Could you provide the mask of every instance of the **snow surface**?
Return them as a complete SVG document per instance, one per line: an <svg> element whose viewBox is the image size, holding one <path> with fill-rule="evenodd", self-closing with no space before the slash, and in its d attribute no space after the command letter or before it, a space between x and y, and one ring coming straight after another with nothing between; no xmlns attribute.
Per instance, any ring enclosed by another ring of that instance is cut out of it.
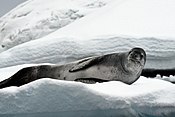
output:
<svg viewBox="0 0 175 117"><path fill-rule="evenodd" d="M0 68L17 65L21 64L42 63L53 63L62 64L86 57L105 54L110 53L128 51L132 48L135 47L140 47L144 48L147 54L147 60L145 68L159 68L157 69L166 68L175 68L175 45L175 40L168 40L152 38L139 38L125 37L127 38L112 36L104 36L106 37L101 37L91 38L84 40L83 40L76 38L54 38L40 39L28 42L15 47L1 53L0 56Z"/></svg>
<svg viewBox="0 0 175 117"><path fill-rule="evenodd" d="M82 6L90 3L82 0L69 0L71 1L65 0L69 4L59 5L66 8L71 4L73 9L75 4L75 6L81 7L83 13L88 14L82 18L77 20L66 26L50 34L39 39L20 44L12 48L0 53L0 80L3 80L9 77L15 73L20 69L27 66L31 66L40 63L53 63L62 64L89 56L100 55L108 53L127 51L136 46L144 48L146 50L147 56L146 68L175 68L175 37L174 33L175 27L174 23L175 19L173 11L175 11L175 2L172 0L132 0L113 1L109 4L90 14L92 9L88 8ZM175 85L169 82L162 80L175 81L175 77L173 76L160 78L160 75L153 79L142 77L132 85L127 85L121 82L113 81L104 83L86 84L75 82L54 80L47 78L33 82L20 87L11 87L0 89L0 117L46 117L50 116L54 117L61 116L77 116L90 117L94 116L109 117L118 116L143 117L147 116L156 117L162 117L166 116L171 117L175 116ZM13 23L8 17L15 15L18 16L20 8L22 13L30 8L37 9L22 17L28 17L33 13L49 12L53 8L54 10L57 5L49 1L49 4L44 4L47 0L43 0L43 5L38 5L42 0L30 0L12 11L0 20L0 24L2 23L2 19L4 18L3 22L9 22L9 31L15 32L14 27L27 27L23 23L19 24L20 20ZM33 37L37 38L35 32L40 35L45 35L49 33L47 27L52 26L50 22L40 26L45 26L44 30L38 30L32 27L32 34L35 34ZM35 27L38 21L46 18L41 15L41 19L35 15L31 15L34 18L36 18L35 22L26 21L30 23ZM26 37L26 35L22 33L16 36L17 38ZM97 3L97 7L95 9L99 7L100 0L91 1ZM16 45L19 40L15 42L11 41L9 42ZM8 43L8 39L4 38L4 42ZM51 16L52 15L47 15L49 19ZM90 9L85 12L85 9ZM41 31L41 34L37 33Z"/></svg>
<svg viewBox="0 0 175 117"><path fill-rule="evenodd" d="M57 37L66 36L78 37L83 39L96 36L107 35L127 36L143 38L141 37L151 38L149 37L158 38L171 39L175 40L175 32L174 34L175 26L175 13L174 15L175 7L175 1L173 0L122 0L120 3L116 1L97 11L69 25L68 25L61 29L45 37L48 38L53 38Z"/></svg>
<svg viewBox="0 0 175 117"><path fill-rule="evenodd" d="M42 37L60 28L65 26L78 19L83 17L92 12L104 6L109 3L110 3L111 0L87 0L89 1L81 0L52 0L52 2L49 1L51 0L28 0L17 7L2 17L0 20L0 51L3 51L19 44Z"/></svg>
<svg viewBox="0 0 175 117"><path fill-rule="evenodd" d="M61 64L76 60L84 57L104 54L108 53L115 52L127 51L133 47L137 46L141 47L145 49L147 53L147 57L146 68L175 68L175 38L174 34L175 26L174 24L175 18L173 11L175 11L174 2L173 0L132 0L133 1L126 0L122 0L122 2L118 0L119 1L113 1L96 11L56 31L42 38L32 41L28 43L21 44L4 52L0 54L0 68L14 65L36 63L56 63ZM76 2L79 3L86 4L81 0ZM40 8L50 7L50 6L44 5ZM35 29L33 32L37 32ZM55 4L51 4L51 6Z"/></svg>
<svg viewBox="0 0 175 117"><path fill-rule="evenodd" d="M62 117L71 116L79 116L92 117L99 116L103 117L120 116L129 116L131 117L144 116L165 117L163 116L173 117L175 113L175 89L174 91L175 85L163 80L155 79L151 79L140 77L141 78L132 85L128 85L118 81L114 81L103 83L89 84L85 84L77 82L66 81L62 81L45 78L28 84L20 87L11 87L5 88L0 90L0 116L17 117L22 117L24 116L31 117L38 116L36 117L57 116L64 116ZM0 77L4 77L5 75L4 72L9 72L6 76L11 75L15 72L20 68L31 65L25 65L23 66L19 66L0 69Z"/></svg>

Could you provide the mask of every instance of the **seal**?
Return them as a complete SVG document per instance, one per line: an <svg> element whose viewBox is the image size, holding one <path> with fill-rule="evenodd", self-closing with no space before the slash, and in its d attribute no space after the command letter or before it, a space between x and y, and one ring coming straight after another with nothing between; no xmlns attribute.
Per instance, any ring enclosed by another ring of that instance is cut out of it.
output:
<svg viewBox="0 0 175 117"><path fill-rule="evenodd" d="M44 65L28 67L22 69L9 78L1 82L0 83L0 88L2 88L12 86L20 86L39 79L44 78L49 78L61 80L73 81L77 81L85 83L94 83L98 82L115 81L120 81L127 84L131 84L137 80L140 76L145 64L146 60L146 55L145 51L141 48L134 48L129 51L130 52L117 53L107 54L107 55L91 57L87 58L74 62L63 65Z"/></svg>

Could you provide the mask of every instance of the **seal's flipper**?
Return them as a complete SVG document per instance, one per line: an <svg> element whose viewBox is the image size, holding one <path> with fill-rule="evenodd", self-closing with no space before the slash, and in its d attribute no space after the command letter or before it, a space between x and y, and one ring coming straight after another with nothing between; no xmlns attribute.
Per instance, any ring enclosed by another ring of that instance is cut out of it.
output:
<svg viewBox="0 0 175 117"><path fill-rule="evenodd" d="M91 66L100 62L101 58L99 57L96 57L92 58L88 58L81 61L80 61L73 66L69 71L70 72L75 72L81 70L83 70Z"/></svg>
<svg viewBox="0 0 175 117"><path fill-rule="evenodd" d="M109 81L107 80L105 80L97 78L79 78L74 81L85 83L88 84L94 84L98 82L98 83L107 82Z"/></svg>

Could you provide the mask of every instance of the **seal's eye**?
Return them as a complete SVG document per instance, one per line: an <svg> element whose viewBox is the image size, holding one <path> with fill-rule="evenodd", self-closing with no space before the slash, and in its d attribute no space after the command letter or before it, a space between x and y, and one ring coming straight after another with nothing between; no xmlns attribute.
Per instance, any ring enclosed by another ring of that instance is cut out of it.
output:
<svg viewBox="0 0 175 117"><path fill-rule="evenodd" d="M142 53L134 52L132 54L131 52L131 57L136 60L142 60L143 56L143 54Z"/></svg>
<svg viewBox="0 0 175 117"><path fill-rule="evenodd" d="M142 60L143 56L144 57L143 53L140 54Z"/></svg>

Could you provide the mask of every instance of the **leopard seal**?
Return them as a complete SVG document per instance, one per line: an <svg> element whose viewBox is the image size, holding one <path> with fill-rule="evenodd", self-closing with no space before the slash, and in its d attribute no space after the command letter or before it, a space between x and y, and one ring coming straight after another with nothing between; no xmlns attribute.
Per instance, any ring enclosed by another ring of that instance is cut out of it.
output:
<svg viewBox="0 0 175 117"><path fill-rule="evenodd" d="M137 80L140 76L145 64L146 60L146 55L145 51L141 48L134 48L127 52L117 53L107 54L107 55L91 57L87 58L74 62L62 65L42 65L23 68L9 78L1 82L0 83L0 88L2 88L12 86L20 86L39 79L44 78L49 78L61 80L73 81L77 81L85 83L105 82L106 81L120 81L127 84L131 84Z"/></svg>

